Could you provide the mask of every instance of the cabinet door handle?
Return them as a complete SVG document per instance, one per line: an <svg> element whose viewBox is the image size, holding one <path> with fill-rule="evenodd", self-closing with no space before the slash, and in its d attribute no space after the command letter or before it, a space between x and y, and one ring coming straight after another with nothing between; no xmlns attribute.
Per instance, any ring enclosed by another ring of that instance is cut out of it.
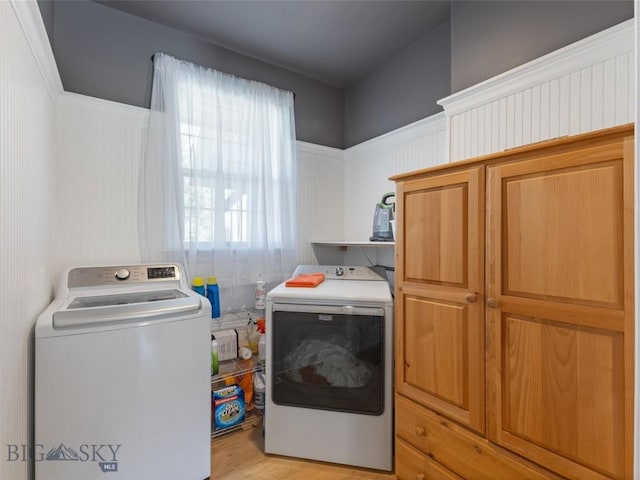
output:
<svg viewBox="0 0 640 480"><path fill-rule="evenodd" d="M493 308L498 308L499 306L499 301L493 298L489 298L486 303L488 307Z"/></svg>
<svg viewBox="0 0 640 480"><path fill-rule="evenodd" d="M475 303L478 299L478 297L476 293L467 293L465 296L465 301L468 303Z"/></svg>
<svg viewBox="0 0 640 480"><path fill-rule="evenodd" d="M415 427L415 434L419 437L421 437L425 435L425 429L423 426L419 425Z"/></svg>
<svg viewBox="0 0 640 480"><path fill-rule="evenodd" d="M421 473L417 474L416 475L416 480L425 480L425 475Z"/></svg>

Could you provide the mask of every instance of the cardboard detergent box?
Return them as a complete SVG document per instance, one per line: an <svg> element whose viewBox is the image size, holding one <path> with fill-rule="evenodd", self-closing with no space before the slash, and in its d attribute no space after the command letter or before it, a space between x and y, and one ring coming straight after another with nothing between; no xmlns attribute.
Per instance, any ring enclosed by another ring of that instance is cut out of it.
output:
<svg viewBox="0 0 640 480"><path fill-rule="evenodd" d="M245 398L243 389L236 385L232 385L212 391L213 425L214 431L231 427L239 424L243 422L245 418Z"/></svg>
<svg viewBox="0 0 640 480"><path fill-rule="evenodd" d="M218 348L218 358L219 362L237 358L238 354L238 333L233 329L213 331L212 334L216 340Z"/></svg>

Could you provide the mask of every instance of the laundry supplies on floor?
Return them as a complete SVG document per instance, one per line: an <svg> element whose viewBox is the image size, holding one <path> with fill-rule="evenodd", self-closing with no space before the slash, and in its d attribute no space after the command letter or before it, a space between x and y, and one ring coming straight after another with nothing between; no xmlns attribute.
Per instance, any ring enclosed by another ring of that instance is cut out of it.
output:
<svg viewBox="0 0 640 480"><path fill-rule="evenodd" d="M213 413L213 424L214 430L225 429L239 424L245 419L245 404L244 391L236 384L213 391L212 393Z"/></svg>

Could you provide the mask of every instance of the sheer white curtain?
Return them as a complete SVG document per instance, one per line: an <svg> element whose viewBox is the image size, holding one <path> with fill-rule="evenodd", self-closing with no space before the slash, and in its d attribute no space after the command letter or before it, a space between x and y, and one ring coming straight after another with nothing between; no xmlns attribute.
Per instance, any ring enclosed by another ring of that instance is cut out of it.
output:
<svg viewBox="0 0 640 480"><path fill-rule="evenodd" d="M254 286L259 273L268 282L275 283L290 277L296 261L296 228L295 224L296 170L293 94L259 82L246 80L160 54L154 56L154 74L147 146L141 167L139 212L140 218L140 244L143 260L148 262L177 261L184 264L190 276L218 276L223 311L253 306Z"/></svg>

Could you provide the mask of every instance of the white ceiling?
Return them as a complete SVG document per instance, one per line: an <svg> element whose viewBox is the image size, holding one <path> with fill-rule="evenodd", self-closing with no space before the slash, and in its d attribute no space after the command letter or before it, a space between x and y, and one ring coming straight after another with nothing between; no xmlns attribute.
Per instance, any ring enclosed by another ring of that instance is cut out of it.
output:
<svg viewBox="0 0 640 480"><path fill-rule="evenodd" d="M245 55L251 56L339 87L349 87L389 58L449 20L450 1L422 0L155 0L104 0L99 3L193 35Z"/></svg>

